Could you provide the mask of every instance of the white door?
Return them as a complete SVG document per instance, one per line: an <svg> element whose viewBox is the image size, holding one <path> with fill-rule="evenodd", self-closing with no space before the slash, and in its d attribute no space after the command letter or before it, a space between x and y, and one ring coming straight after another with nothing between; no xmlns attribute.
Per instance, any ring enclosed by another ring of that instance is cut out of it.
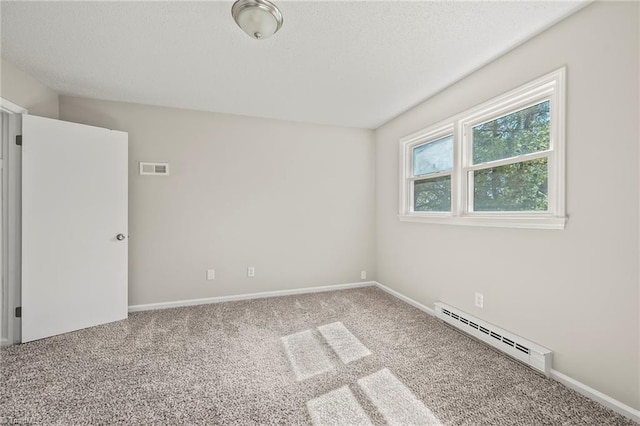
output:
<svg viewBox="0 0 640 426"><path fill-rule="evenodd" d="M22 343L92 326L127 318L128 184L127 158L128 152L128 137L127 133L28 115L23 115L22 127Z"/></svg>

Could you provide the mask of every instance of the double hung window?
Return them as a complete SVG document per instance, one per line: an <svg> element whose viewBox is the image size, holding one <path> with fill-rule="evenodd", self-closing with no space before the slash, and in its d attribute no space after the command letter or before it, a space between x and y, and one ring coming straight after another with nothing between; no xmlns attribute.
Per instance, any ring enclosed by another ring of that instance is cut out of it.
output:
<svg viewBox="0 0 640 426"><path fill-rule="evenodd" d="M401 171L400 194L400 220L468 225L563 229L565 224L564 181L564 93L565 69L561 69L431 127L402 138L400 142Z"/></svg>

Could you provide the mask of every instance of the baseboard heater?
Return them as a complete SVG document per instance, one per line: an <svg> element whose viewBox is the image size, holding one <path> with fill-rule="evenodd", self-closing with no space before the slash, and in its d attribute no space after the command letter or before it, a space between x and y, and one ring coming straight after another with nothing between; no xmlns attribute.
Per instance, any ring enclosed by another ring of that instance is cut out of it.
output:
<svg viewBox="0 0 640 426"><path fill-rule="evenodd" d="M439 302L435 302L435 313L436 317L468 334L469 334L526 364L538 371L549 377L552 366L552 351L519 336L515 335L446 304Z"/></svg>

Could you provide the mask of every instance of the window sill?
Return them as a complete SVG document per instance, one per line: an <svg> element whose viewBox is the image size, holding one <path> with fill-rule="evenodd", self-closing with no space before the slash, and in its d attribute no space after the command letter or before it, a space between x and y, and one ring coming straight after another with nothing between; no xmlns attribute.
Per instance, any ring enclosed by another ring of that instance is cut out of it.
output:
<svg viewBox="0 0 640 426"><path fill-rule="evenodd" d="M565 230L567 217L541 216L511 215L499 216L460 216L444 215L422 214L402 214L398 215L400 222L414 222L453 225L473 226L482 227L517 228L526 229L544 229Z"/></svg>

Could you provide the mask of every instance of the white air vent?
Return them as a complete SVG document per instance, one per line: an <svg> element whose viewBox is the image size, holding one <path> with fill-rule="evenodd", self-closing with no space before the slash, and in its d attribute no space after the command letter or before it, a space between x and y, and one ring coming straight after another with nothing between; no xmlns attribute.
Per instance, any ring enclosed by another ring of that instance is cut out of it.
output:
<svg viewBox="0 0 640 426"><path fill-rule="evenodd" d="M435 311L436 317L465 332L493 346L503 352L525 363L549 377L552 366L552 351L488 323L455 308L440 302L435 302Z"/></svg>
<svg viewBox="0 0 640 426"><path fill-rule="evenodd" d="M169 167L168 163L161 163L139 162L139 171L140 175L169 175Z"/></svg>

